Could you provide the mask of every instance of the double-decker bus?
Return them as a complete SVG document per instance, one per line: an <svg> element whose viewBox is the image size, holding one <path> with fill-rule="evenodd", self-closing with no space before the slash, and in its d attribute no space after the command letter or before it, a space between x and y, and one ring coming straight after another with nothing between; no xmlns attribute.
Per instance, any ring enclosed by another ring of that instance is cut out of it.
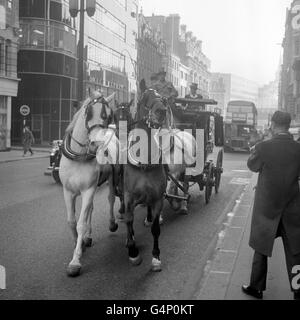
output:
<svg viewBox="0 0 300 320"><path fill-rule="evenodd" d="M228 104L225 123L225 141L224 148L225 152L234 151L249 151L252 146L259 140L259 136L256 129L257 123L257 110L255 105L253 102L245 101L230 101Z"/></svg>

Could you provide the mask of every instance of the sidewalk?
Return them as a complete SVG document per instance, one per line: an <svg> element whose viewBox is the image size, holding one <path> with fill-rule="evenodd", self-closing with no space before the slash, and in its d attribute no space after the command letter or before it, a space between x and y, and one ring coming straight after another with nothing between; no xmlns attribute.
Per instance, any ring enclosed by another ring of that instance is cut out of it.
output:
<svg viewBox="0 0 300 320"><path fill-rule="evenodd" d="M6 151L0 152L0 163L12 162L17 161L23 161L35 159L45 158L49 158L50 148L33 148L34 155L32 157L28 151L25 157L21 156L23 155L23 148L21 147L12 147L11 151Z"/></svg>
<svg viewBox="0 0 300 320"><path fill-rule="evenodd" d="M254 195L253 189L256 183L258 175L254 174L249 185L245 187L244 192L232 212L228 213L228 220L224 225L224 230L220 231L217 247L211 261L208 261L206 268L204 277L199 291L196 295L196 299L201 300L251 300L254 299L242 293L241 288L242 284L249 284L252 261L254 251L248 245L251 223L251 218ZM292 300L293 296L289 288L289 283L286 269L284 252L281 238L276 239L273 253L273 257L269 259L269 265L267 286L267 290L264 294L264 300Z"/></svg>

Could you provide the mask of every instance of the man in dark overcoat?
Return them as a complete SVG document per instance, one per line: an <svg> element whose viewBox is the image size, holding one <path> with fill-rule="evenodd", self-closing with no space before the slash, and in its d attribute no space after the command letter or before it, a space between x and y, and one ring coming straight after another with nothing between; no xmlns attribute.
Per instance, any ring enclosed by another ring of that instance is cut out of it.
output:
<svg viewBox="0 0 300 320"><path fill-rule="evenodd" d="M287 269L289 277L291 288L294 293L294 299L299 299L300 291L298 287L293 284L293 278L297 275L293 273L293 267L300 265L300 197L298 180L300 175L300 144L294 141L288 131L291 123L291 118L289 114L278 110L273 116L271 125L272 139L258 143L253 149L252 153L248 161L248 166L251 171L259 173L255 196L249 245L255 250L252 267L250 285L242 287L243 292L254 297L261 299L266 288L267 271L268 257L272 256L274 242L277 237L282 237L285 252Z"/></svg>

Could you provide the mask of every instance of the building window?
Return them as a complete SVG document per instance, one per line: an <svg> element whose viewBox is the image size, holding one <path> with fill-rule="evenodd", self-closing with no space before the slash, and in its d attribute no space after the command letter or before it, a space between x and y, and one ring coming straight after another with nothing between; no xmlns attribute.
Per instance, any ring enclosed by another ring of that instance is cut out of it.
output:
<svg viewBox="0 0 300 320"><path fill-rule="evenodd" d="M126 11L127 9L127 0L115 0L118 4L122 6Z"/></svg>
<svg viewBox="0 0 300 320"><path fill-rule="evenodd" d="M121 72L125 72L125 56L118 52L112 49L93 39L89 38L88 47L88 59L94 62L99 64L99 69L101 65L109 67L114 70Z"/></svg>
<svg viewBox="0 0 300 320"><path fill-rule="evenodd" d="M20 17L31 17L44 18L46 17L45 12L45 0L21 0L19 3L20 8L19 6Z"/></svg>
<svg viewBox="0 0 300 320"><path fill-rule="evenodd" d="M4 52L5 58L5 75L7 76L9 73L9 63L10 63L9 59L10 61L9 56L9 42L8 40L5 46L5 54Z"/></svg>
<svg viewBox="0 0 300 320"><path fill-rule="evenodd" d="M30 23L26 23L20 25L22 32L20 36L20 44L23 48L26 47L45 48L50 49L58 51L64 51L76 55L76 32L69 27L58 23L54 21L50 21L50 26L46 26L45 22L37 20Z"/></svg>
<svg viewBox="0 0 300 320"><path fill-rule="evenodd" d="M0 41L0 73L1 75L4 69L3 67L4 63L4 54L3 45Z"/></svg>
<svg viewBox="0 0 300 320"><path fill-rule="evenodd" d="M99 4L97 3L96 11L94 16L91 18L95 23L99 24L114 34L125 42L126 40L126 25L121 21L104 8Z"/></svg>
<svg viewBox="0 0 300 320"><path fill-rule="evenodd" d="M300 40L298 37L296 40L295 38L294 47L295 45L294 50L295 57L296 55L297 57L300 53Z"/></svg>
<svg viewBox="0 0 300 320"><path fill-rule="evenodd" d="M51 0L50 5L50 19L62 22L71 26L72 25L71 18L69 11L69 1L65 0Z"/></svg>

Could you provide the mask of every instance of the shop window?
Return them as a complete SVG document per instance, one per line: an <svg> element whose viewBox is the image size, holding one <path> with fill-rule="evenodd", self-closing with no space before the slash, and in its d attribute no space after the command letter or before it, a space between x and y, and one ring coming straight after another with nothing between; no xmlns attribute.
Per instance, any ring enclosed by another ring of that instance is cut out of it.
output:
<svg viewBox="0 0 300 320"><path fill-rule="evenodd" d="M60 113L59 108L59 100L52 100L51 103L51 120L59 120Z"/></svg>
<svg viewBox="0 0 300 320"><path fill-rule="evenodd" d="M59 121L50 121L50 129L51 135L50 133L51 138L50 141L57 140L59 139Z"/></svg>
<svg viewBox="0 0 300 320"><path fill-rule="evenodd" d="M61 120L69 121L70 119L70 100L62 100L61 103Z"/></svg>
<svg viewBox="0 0 300 320"><path fill-rule="evenodd" d="M27 50L23 50L19 52L18 67L19 72L43 72L44 70L44 52L39 51Z"/></svg>
<svg viewBox="0 0 300 320"><path fill-rule="evenodd" d="M46 52L46 62L45 69L46 73L55 74L62 74L63 72L63 55L51 52Z"/></svg>
<svg viewBox="0 0 300 320"><path fill-rule="evenodd" d="M60 130L62 137L64 135L67 128L69 124L69 121L62 121L61 124L61 130Z"/></svg>
<svg viewBox="0 0 300 320"><path fill-rule="evenodd" d="M71 58L72 57L65 56L65 65L64 70L65 70L64 74L67 76L74 77L76 77L76 66L75 59Z"/></svg>
<svg viewBox="0 0 300 320"><path fill-rule="evenodd" d="M44 100L43 103L43 114L46 115L50 114L51 110L51 104L49 100Z"/></svg>

